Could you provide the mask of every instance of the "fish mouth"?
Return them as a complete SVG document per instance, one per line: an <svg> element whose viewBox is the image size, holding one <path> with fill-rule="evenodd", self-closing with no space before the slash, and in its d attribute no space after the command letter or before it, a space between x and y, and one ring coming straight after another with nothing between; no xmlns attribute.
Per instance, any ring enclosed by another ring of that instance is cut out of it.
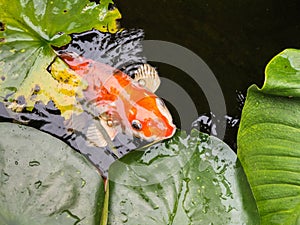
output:
<svg viewBox="0 0 300 225"><path fill-rule="evenodd" d="M148 142L152 142L158 140L158 141L162 139L157 137L159 136L153 135L149 137L145 136L143 133L135 131L133 131L133 136L140 139L144 140Z"/></svg>
<svg viewBox="0 0 300 225"><path fill-rule="evenodd" d="M172 138L170 137L174 136L175 132L176 134L177 127L172 123L171 125L170 123L170 127L167 131L166 134L170 133L168 134L170 135L166 135L166 140L168 138Z"/></svg>
<svg viewBox="0 0 300 225"><path fill-rule="evenodd" d="M144 140L148 142L156 142L170 138L175 134L177 129L175 125L173 123L169 125L166 131L162 132L161 131L161 135L155 135L147 136L142 133L143 132L133 131L133 133L132 133L134 137Z"/></svg>

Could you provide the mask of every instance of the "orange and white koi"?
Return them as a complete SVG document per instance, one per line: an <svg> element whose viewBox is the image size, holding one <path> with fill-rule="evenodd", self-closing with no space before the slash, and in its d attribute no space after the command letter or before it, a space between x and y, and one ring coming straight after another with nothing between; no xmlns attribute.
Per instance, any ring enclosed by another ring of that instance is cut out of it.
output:
<svg viewBox="0 0 300 225"><path fill-rule="evenodd" d="M116 127L126 134L131 134L147 141L157 141L169 138L174 135L176 128L172 121L172 117L162 99L153 93L159 85L160 81L155 69L147 64L143 65L136 73L135 79L133 79L121 71L105 64L81 57L73 53L61 53L57 52L58 56L74 71L86 81L88 85L84 93L87 102L93 102L93 114L101 118L101 123L106 130L113 129L115 132L107 132L112 140L120 130L116 131ZM104 146L107 144L99 132L94 128L89 130L88 136L92 139L98 138L98 146Z"/></svg>

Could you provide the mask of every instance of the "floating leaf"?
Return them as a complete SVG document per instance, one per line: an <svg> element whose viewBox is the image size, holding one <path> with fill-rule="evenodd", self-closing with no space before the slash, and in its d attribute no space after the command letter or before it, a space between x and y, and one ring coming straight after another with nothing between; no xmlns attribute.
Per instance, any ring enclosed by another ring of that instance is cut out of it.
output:
<svg viewBox="0 0 300 225"><path fill-rule="evenodd" d="M104 189L103 180L93 165L89 162L81 155L56 138L32 128L10 123L0 123L0 203L0 224L31 224L35 225L40 224L55 225L59 224L70 225L76 224L99 225L104 197Z"/></svg>
<svg viewBox="0 0 300 225"><path fill-rule="evenodd" d="M5 0L0 2L1 13L0 18L0 89L0 96L3 98L9 97L10 101L15 100L19 100L18 104L26 104L28 110L33 108L35 102L41 101L45 104L50 100L54 101L57 106L63 113L71 108L75 101L74 97L68 90L72 89L72 85L68 84L61 85L46 71L55 56L52 46L60 47L68 43L70 40L69 34L82 32L96 27L102 31L116 32L118 27L116 20L121 17L119 11L115 8L109 10L108 8L112 1L103 0L100 4L92 3L87 0L71 0L67 1L55 0L41 0L37 1L19 0ZM21 97L24 102L20 101Z"/></svg>
<svg viewBox="0 0 300 225"><path fill-rule="evenodd" d="M249 88L245 105L242 113L242 117L238 135L238 155L246 173L256 200L261 218L262 224L270 225L273 224L300 224L300 218L300 141L300 54L300 50L287 49L272 59L266 68L266 80L262 90L254 85Z"/></svg>
<svg viewBox="0 0 300 225"><path fill-rule="evenodd" d="M183 133L179 133L170 140L148 148L145 152L139 151L132 152L113 164L109 172L109 191L108 224L142 224L146 225L187 224L258 224L258 217L255 203L243 171L236 161L236 155L228 146L218 139L202 134L194 129L189 137Z"/></svg>

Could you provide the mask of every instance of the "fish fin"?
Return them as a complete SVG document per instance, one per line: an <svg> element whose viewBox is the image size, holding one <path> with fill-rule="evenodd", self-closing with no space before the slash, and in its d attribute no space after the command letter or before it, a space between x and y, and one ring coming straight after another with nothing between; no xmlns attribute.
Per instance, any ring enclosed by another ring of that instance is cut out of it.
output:
<svg viewBox="0 0 300 225"><path fill-rule="evenodd" d="M64 121L64 125L68 132L72 132L76 131L78 132L85 133L85 131L88 125L91 118L87 113L83 113L77 114L73 113L70 117L69 119Z"/></svg>
<svg viewBox="0 0 300 225"><path fill-rule="evenodd" d="M115 125L108 125L109 123L107 121L103 120L100 119L101 124L102 126L106 131L111 140L113 140L116 136L117 135L118 131Z"/></svg>
<svg viewBox="0 0 300 225"><path fill-rule="evenodd" d="M103 134L96 128L95 124L92 124L92 125L88 127L86 135L86 140L87 138L88 145L93 146L99 147L103 147L107 146L107 142L103 136Z"/></svg>
<svg viewBox="0 0 300 225"><path fill-rule="evenodd" d="M87 130L86 137L89 144L93 146L100 147L104 147L108 144L104 137L104 136L101 132L97 127L95 123L92 123L88 128ZM101 119L99 120L103 128L104 128L111 140L113 140L117 134L117 130L113 127L108 126L106 121L105 121ZM98 122L97 120L96 122Z"/></svg>
<svg viewBox="0 0 300 225"><path fill-rule="evenodd" d="M138 85L149 90L150 91L154 93L158 88L161 82L157 72L155 68L148 64L144 64L138 68L135 74L134 80L136 81Z"/></svg>

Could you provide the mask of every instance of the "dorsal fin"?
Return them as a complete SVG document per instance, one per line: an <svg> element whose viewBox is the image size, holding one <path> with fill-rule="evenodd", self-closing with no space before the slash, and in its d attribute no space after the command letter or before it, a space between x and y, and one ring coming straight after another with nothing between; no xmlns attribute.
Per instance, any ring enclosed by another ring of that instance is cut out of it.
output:
<svg viewBox="0 0 300 225"><path fill-rule="evenodd" d="M154 93L158 88L161 82L157 72L155 68L148 64L143 64L143 65L139 67L135 73L135 75L134 79L138 84L140 86L145 88Z"/></svg>

